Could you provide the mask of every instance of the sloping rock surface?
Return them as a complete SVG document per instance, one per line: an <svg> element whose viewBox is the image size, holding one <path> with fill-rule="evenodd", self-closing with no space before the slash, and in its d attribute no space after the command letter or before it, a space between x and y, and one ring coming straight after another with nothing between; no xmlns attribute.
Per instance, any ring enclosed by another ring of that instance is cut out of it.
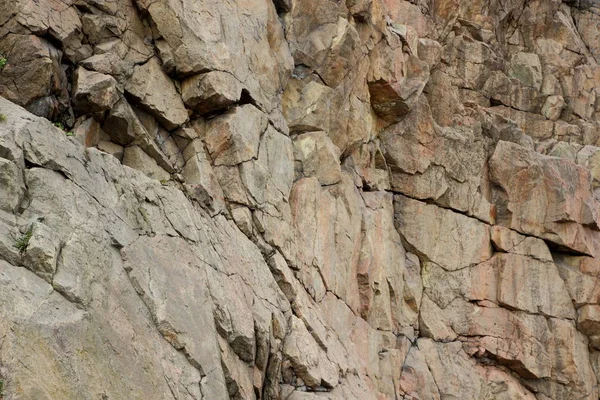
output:
<svg viewBox="0 0 600 400"><path fill-rule="evenodd" d="M600 393L600 2L585 0L0 0L0 400L27 399L382 400L386 399L597 400Z"/></svg>

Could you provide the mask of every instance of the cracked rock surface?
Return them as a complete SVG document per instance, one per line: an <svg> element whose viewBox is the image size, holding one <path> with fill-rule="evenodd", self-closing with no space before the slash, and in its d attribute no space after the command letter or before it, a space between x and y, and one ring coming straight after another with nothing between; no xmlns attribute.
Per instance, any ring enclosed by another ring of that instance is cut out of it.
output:
<svg viewBox="0 0 600 400"><path fill-rule="evenodd" d="M587 0L0 0L0 399L369 400L549 400L597 400L600 393L600 2Z"/></svg>

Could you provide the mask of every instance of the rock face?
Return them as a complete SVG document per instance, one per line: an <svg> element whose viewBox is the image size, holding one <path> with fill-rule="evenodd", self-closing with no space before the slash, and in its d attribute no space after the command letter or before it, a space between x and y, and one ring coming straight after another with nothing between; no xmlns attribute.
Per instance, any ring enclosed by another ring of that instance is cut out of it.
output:
<svg viewBox="0 0 600 400"><path fill-rule="evenodd" d="M600 4L592 0L242 0L0 0L0 399L259 399L286 400L481 399L600 399Z"/></svg>

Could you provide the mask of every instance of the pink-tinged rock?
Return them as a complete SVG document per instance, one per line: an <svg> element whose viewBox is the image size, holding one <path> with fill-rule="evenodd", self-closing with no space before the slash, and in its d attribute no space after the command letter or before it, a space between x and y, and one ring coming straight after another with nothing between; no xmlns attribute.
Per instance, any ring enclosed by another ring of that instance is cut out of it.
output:
<svg viewBox="0 0 600 400"><path fill-rule="evenodd" d="M439 205L472 215L483 221L491 221L492 216L489 202L484 195L483 185L485 173L486 155L483 144L472 129L457 127L441 127L435 124L432 111L426 98L422 95L411 113L399 123L387 128L380 134L382 151L391 172L391 187L395 191L420 200L432 200Z"/></svg>
<svg viewBox="0 0 600 400"><path fill-rule="evenodd" d="M237 106L228 112L213 119L207 122L205 130L204 140L209 153L215 165L236 165L246 161L250 161L258 156L261 135L265 132L268 123L266 115L261 112L255 107L251 105Z"/></svg>
<svg viewBox="0 0 600 400"><path fill-rule="evenodd" d="M305 285L318 301L325 294L325 289L330 290L346 302L351 309L358 311L360 306L358 284L356 279L362 236L362 216L364 207L360 195L353 182L347 175L343 175L342 182L322 189L316 178L302 178L294 184L290 197L290 203L297 251L296 255L301 279Z"/></svg>
<svg viewBox="0 0 600 400"><path fill-rule="evenodd" d="M499 304L509 308L540 314L551 317L574 319L575 312L568 292L564 283L559 274L556 266L550 262L545 262L519 255L501 254L497 256L499 272L498 299Z"/></svg>
<svg viewBox="0 0 600 400"><path fill-rule="evenodd" d="M429 204L408 198L397 194L394 199L395 221L397 230L409 246L409 250L439 265L449 271L457 270L468 266L486 261L492 256L489 227L475 219Z"/></svg>
<svg viewBox="0 0 600 400"><path fill-rule="evenodd" d="M376 113L388 125L399 121L407 115L419 98L429 78L429 70L428 65L413 54L404 55L401 39L393 31L387 33L389 39L380 43L371 54L371 69L367 78L371 102Z"/></svg>
<svg viewBox="0 0 600 400"><path fill-rule="evenodd" d="M553 262L552 254L543 240L529 236L524 236L515 231L509 229L498 225L496 225L491 227L491 239L496 249L504 252L517 254L526 256L530 256L536 259Z"/></svg>
<svg viewBox="0 0 600 400"><path fill-rule="evenodd" d="M496 184L493 196L498 213L497 220L499 224L529 235L533 235L552 242L559 246L575 251L591 255L600 254L600 243L594 230L598 228L598 205L591 191L591 177L589 171L570 161L541 155L512 143L500 141L490 161L490 174L492 182Z"/></svg>
<svg viewBox="0 0 600 400"><path fill-rule="evenodd" d="M86 147L97 146L100 141L108 138L107 134L103 131L99 123L94 118L88 118L82 121L78 121L72 131L74 135L75 139L82 143Z"/></svg>
<svg viewBox="0 0 600 400"><path fill-rule="evenodd" d="M485 399L490 398L508 400L518 399L523 400L532 400L536 397L520 384L518 380L509 374L495 367L485 367L478 363L463 350L463 345L459 342L439 343L426 339L419 339L418 344L419 351L424 359L436 383L440 398L456 398ZM433 396L424 398L436 399L438 394L434 392Z"/></svg>
<svg viewBox="0 0 600 400"><path fill-rule="evenodd" d="M196 75L187 79L182 82L181 89L183 101L187 106L201 114L217 111L228 107L240 100L242 92L242 85L234 76L229 73L220 71L214 71L203 74Z"/></svg>
<svg viewBox="0 0 600 400"><path fill-rule="evenodd" d="M367 207L364 212L363 229L364 234L358 268L358 279L361 304L360 314L373 328L388 331L402 331L402 329L416 324L421 298L421 284L419 275L414 276L407 268L408 263L406 253L402 245L400 237L394 228L392 195L384 192L362 193Z"/></svg>
<svg viewBox="0 0 600 400"><path fill-rule="evenodd" d="M302 172L305 177L316 176L321 185L329 185L337 183L341 180L340 153L339 149L333 144L325 132L309 132L298 136L294 141L294 157L302 166Z"/></svg>
<svg viewBox="0 0 600 400"><path fill-rule="evenodd" d="M553 256L561 276L570 294L572 300L576 307L588 304L600 304L600 285L597 284L600 277L600 264L596 259L588 257L578 257L566 254L555 253Z"/></svg>
<svg viewBox="0 0 600 400"><path fill-rule="evenodd" d="M440 399L439 391L431 372L427 365L423 352L413 346L409 352L402 367L402 371L399 384L401 393L405 396L411 396L417 398L431 400L436 400Z"/></svg>
<svg viewBox="0 0 600 400"><path fill-rule="evenodd" d="M296 79L290 79L286 88L283 94L282 103L283 113L291 131L296 132L323 131L328 132L330 129L330 116L332 103L332 99L334 91L327 86L309 77L304 80Z"/></svg>

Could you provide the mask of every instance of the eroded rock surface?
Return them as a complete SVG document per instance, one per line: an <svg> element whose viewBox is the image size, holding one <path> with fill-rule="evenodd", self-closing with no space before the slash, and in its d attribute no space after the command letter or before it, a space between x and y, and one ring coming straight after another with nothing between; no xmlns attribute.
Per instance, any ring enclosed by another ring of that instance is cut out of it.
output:
<svg viewBox="0 0 600 400"><path fill-rule="evenodd" d="M435 399L599 399L600 375L600 4L592 0L410 0L123 0L0 0L0 399L328 399L332 400Z"/></svg>

